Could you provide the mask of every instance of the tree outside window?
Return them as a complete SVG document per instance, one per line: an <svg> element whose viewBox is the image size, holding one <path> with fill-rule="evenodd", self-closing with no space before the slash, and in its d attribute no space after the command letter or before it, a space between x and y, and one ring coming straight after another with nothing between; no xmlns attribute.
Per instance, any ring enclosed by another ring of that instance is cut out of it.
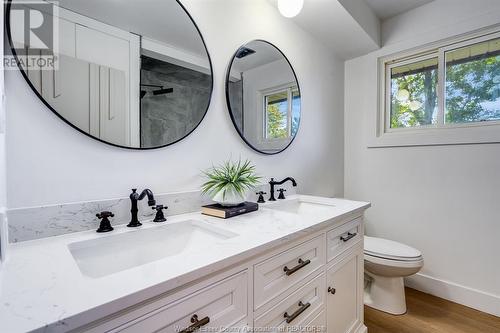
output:
<svg viewBox="0 0 500 333"><path fill-rule="evenodd" d="M445 52L443 63L445 76L444 99L445 111L438 113L439 97L438 75L441 64L437 55L429 58L391 67L390 75L390 128L397 128L418 127L440 124L454 124L500 120L500 39L494 39Z"/></svg>
<svg viewBox="0 0 500 333"><path fill-rule="evenodd" d="M296 87L291 87L264 96L265 104L265 139L286 139L295 136L298 129L300 117L300 95Z"/></svg>

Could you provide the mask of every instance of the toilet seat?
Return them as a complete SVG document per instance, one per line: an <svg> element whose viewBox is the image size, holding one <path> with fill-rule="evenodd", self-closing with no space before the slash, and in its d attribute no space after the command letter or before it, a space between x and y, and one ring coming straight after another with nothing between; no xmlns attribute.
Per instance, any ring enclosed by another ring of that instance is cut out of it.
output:
<svg viewBox="0 0 500 333"><path fill-rule="evenodd" d="M364 260L374 264L397 268L407 268L409 269L414 268L418 268L423 266L423 257L416 258L411 260L396 260L374 256L369 254L364 253ZM364 265L367 265L366 261Z"/></svg>
<svg viewBox="0 0 500 333"><path fill-rule="evenodd" d="M419 261L423 260L421 252L409 246L393 241L374 237L364 236L364 251L365 257L368 256L371 258L376 258L394 261L413 262Z"/></svg>

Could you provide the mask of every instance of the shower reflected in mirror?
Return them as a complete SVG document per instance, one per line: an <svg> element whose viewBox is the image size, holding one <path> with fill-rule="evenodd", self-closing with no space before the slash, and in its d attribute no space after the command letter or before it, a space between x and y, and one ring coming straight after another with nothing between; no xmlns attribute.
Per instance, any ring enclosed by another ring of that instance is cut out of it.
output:
<svg viewBox="0 0 500 333"><path fill-rule="evenodd" d="M100 141L125 148L142 149L158 148L175 143L190 134L200 123L207 112L212 92L212 66L206 47L197 26L179 1L173 0L124 1L108 0L89 0L81 1L69 0L30 2L18 0L9 0L7 11L7 30L12 52L18 61L19 67L29 85L46 106L67 123L81 132ZM37 37L52 37L51 42L44 44L25 40L25 27L22 12L35 12L43 17L43 24L37 31ZM32 66L46 59L52 59L54 66Z"/></svg>

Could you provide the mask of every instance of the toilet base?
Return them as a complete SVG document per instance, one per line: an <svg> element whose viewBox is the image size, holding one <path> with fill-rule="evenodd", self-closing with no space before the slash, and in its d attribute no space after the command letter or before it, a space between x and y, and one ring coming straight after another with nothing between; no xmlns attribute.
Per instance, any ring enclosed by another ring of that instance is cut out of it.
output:
<svg viewBox="0 0 500 333"><path fill-rule="evenodd" d="M387 313L395 315L400 315L405 314L407 310L405 297L404 282L402 277L388 277L378 276L365 271L365 279L364 304L368 306Z"/></svg>

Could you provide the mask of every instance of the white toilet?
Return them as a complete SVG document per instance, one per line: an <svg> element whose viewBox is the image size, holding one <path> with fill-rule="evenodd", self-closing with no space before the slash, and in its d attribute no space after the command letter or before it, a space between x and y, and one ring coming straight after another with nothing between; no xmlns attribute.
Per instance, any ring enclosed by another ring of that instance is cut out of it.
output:
<svg viewBox="0 0 500 333"><path fill-rule="evenodd" d="M397 242L379 238L364 236L365 286L364 301L367 306L392 314L398 315L406 313L406 305L403 278L417 273L423 266L424 262L421 252L409 246Z"/></svg>

